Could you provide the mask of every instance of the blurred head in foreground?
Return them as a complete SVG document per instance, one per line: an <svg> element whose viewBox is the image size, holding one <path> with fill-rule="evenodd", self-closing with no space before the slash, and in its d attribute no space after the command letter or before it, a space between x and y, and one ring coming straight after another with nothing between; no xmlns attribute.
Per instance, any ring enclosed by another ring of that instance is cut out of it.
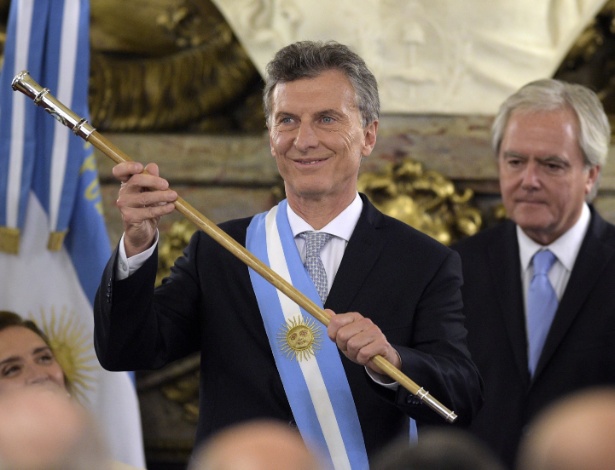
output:
<svg viewBox="0 0 615 470"><path fill-rule="evenodd" d="M10 390L0 395L0 468L4 470L46 470L109 469L111 464L103 438L94 422L86 411L59 388L29 387L16 390Z"/></svg>
<svg viewBox="0 0 615 470"><path fill-rule="evenodd" d="M615 463L615 401L615 388L598 388L576 393L555 403L535 419L521 442L517 466L519 470L597 470L612 468Z"/></svg>
<svg viewBox="0 0 615 470"><path fill-rule="evenodd" d="M452 428L437 428L421 431L417 443L412 443L407 439L399 440L384 449L372 467L372 470L504 470L503 466L493 453L472 435L460 429Z"/></svg>
<svg viewBox="0 0 615 470"><path fill-rule="evenodd" d="M258 420L229 427L215 435L203 444L197 451L190 465L188 470L318 470L322 469L317 459L305 445L299 433L294 429L280 422L269 420Z"/></svg>

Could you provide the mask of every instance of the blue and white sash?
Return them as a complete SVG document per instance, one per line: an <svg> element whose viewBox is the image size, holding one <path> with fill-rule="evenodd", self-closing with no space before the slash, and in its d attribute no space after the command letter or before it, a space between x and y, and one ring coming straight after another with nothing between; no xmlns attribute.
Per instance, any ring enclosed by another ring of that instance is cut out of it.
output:
<svg viewBox="0 0 615 470"><path fill-rule="evenodd" d="M368 470L369 466L361 429L355 405L337 347L328 338L325 326L315 320L294 302L250 268L250 275L273 353L297 426L307 444L315 448L318 453L329 457L334 469ZM301 261L287 218L287 200L267 212L256 215L248 226L246 248L319 306L323 306L314 285ZM313 340L308 344L295 344L294 339L299 333Z"/></svg>

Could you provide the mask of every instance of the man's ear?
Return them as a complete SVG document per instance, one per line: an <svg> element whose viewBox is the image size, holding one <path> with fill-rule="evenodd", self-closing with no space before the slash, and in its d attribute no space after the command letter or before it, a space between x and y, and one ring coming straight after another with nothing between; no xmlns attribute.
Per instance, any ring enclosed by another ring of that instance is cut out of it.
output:
<svg viewBox="0 0 615 470"><path fill-rule="evenodd" d="M270 132L269 134L269 138L270 150L271 156L276 157L274 149L273 140Z"/></svg>
<svg viewBox="0 0 615 470"><path fill-rule="evenodd" d="M592 167L588 170L588 174L586 182L585 193L586 195L591 193L594 186L596 184L600 174L601 168L600 164Z"/></svg>
<svg viewBox="0 0 615 470"><path fill-rule="evenodd" d="M372 152L375 146L377 138L377 132L379 123L380 122L376 120L369 124L363 129L364 137L364 142L362 152L362 156L365 157L369 156Z"/></svg>

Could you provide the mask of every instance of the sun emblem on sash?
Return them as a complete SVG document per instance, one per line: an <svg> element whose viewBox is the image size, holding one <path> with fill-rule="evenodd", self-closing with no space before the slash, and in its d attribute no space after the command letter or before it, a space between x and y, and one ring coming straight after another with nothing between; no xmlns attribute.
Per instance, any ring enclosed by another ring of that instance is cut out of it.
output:
<svg viewBox="0 0 615 470"><path fill-rule="evenodd" d="M297 361L308 360L315 355L315 351L320 348L321 338L321 333L313 319L306 319L301 316L297 316L290 319L282 326L278 335L278 341L281 351L290 359L296 359Z"/></svg>

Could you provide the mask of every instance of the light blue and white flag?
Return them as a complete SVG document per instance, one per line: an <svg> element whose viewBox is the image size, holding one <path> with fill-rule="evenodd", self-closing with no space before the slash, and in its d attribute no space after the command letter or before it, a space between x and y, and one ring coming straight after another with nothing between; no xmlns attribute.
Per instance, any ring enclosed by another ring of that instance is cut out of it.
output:
<svg viewBox="0 0 615 470"><path fill-rule="evenodd" d="M36 106L24 94L12 91L11 82L20 71L28 70L33 79L50 89L56 98L80 116L88 118L89 44L89 0L13 0L11 4L0 84L0 309L12 311L36 321L48 334L57 356L73 386L73 393L98 419L107 439L114 459L141 468L145 467L139 406L133 381L128 373L107 372L98 364L93 347L93 323L92 304L102 271L110 255L110 244L105 226L95 158L91 147Z"/></svg>

